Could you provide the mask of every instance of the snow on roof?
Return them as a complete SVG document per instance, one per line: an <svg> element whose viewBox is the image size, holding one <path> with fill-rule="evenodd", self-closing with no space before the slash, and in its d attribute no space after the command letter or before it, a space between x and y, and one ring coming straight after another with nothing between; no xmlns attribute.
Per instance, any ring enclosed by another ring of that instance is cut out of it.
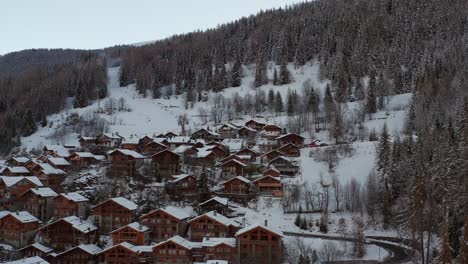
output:
<svg viewBox="0 0 468 264"><path fill-rule="evenodd" d="M138 159L142 159L146 158L146 157L137 152L132 150L122 149L117 149L109 152L110 155L116 152L119 152L123 154L128 156L132 156L134 158Z"/></svg>
<svg viewBox="0 0 468 264"><path fill-rule="evenodd" d="M41 168L42 172L49 175L52 174L66 174L63 170L55 168L54 167L47 163L39 163L35 166L39 166Z"/></svg>
<svg viewBox="0 0 468 264"><path fill-rule="evenodd" d="M180 175L175 175L171 176L175 179L171 180L171 182L175 183L186 178L190 176L194 177L193 175L189 174L178 174Z"/></svg>
<svg viewBox="0 0 468 264"><path fill-rule="evenodd" d="M278 157L273 158L275 159L270 160L270 163L272 163L278 159L282 159L287 161L291 163L295 163L296 161L296 159L289 157L282 156L278 156Z"/></svg>
<svg viewBox="0 0 468 264"><path fill-rule="evenodd" d="M245 183L249 184L251 181L242 176L237 176L233 178L225 181L222 183L224 184L234 180L237 179Z"/></svg>
<svg viewBox="0 0 468 264"><path fill-rule="evenodd" d="M24 179L28 180L29 181L37 186L43 186L42 182L35 176L0 176L0 180L4 182L7 188L15 185L16 184L20 181Z"/></svg>
<svg viewBox="0 0 468 264"><path fill-rule="evenodd" d="M181 145L176 148L174 150L175 153L179 154L183 153L188 150L194 147L191 145Z"/></svg>
<svg viewBox="0 0 468 264"><path fill-rule="evenodd" d="M239 227L240 225L236 222L228 218L223 215L218 213L215 211L211 211L209 212L194 218L189 221L190 222L192 222L202 217L207 217L222 224L226 226L230 226Z"/></svg>
<svg viewBox="0 0 468 264"><path fill-rule="evenodd" d="M168 206L162 209L161 210L171 215L180 220L189 218L190 216L190 214L189 214L185 211L183 209L172 206Z"/></svg>
<svg viewBox="0 0 468 264"><path fill-rule="evenodd" d="M236 237L250 231L255 229L258 228L262 228L266 230L276 234L282 237L283 237L283 233L281 231L273 229L274 228L268 227L267 227L264 225L257 223L258 224L253 224L249 226L243 228L237 231L235 235Z"/></svg>
<svg viewBox="0 0 468 264"><path fill-rule="evenodd" d="M0 218L2 218L8 215L10 215L17 219L18 220L23 223L36 222L41 222L37 218L28 212L26 211L11 212L7 211L4 211L0 212Z"/></svg>
<svg viewBox="0 0 468 264"><path fill-rule="evenodd" d="M83 158L95 158L95 155L89 152L75 152L74 154Z"/></svg>
<svg viewBox="0 0 468 264"><path fill-rule="evenodd" d="M100 252L102 253L114 248L117 247L121 246L131 251L139 254L143 252L152 252L152 246L137 246L125 241L126 242L123 242L108 248Z"/></svg>
<svg viewBox="0 0 468 264"><path fill-rule="evenodd" d="M249 131L257 133L257 130L254 129L246 126L243 126L238 130L245 129Z"/></svg>
<svg viewBox="0 0 468 264"><path fill-rule="evenodd" d="M293 135L296 136L303 138L303 137L295 133L287 133L289 134L282 135L276 138L277 139L281 139L285 137Z"/></svg>
<svg viewBox="0 0 468 264"><path fill-rule="evenodd" d="M66 160L67 159L62 158L48 158L48 159L53 165L58 166L67 166L71 164Z"/></svg>
<svg viewBox="0 0 468 264"><path fill-rule="evenodd" d="M229 138L221 141L221 144L225 146L229 147L229 148L231 152L235 152L235 151L239 150L245 146L244 141L243 139L233 139Z"/></svg>
<svg viewBox="0 0 468 264"><path fill-rule="evenodd" d="M45 260L38 256L33 256L35 257L31 257L14 261L8 262L6 263L15 264L49 264L49 262L45 261Z"/></svg>
<svg viewBox="0 0 468 264"><path fill-rule="evenodd" d="M54 250L53 248L50 248L40 243L37 243L37 242L22 248L17 251L19 251L23 250L29 247L33 247L40 251L44 253L48 253Z"/></svg>
<svg viewBox="0 0 468 264"><path fill-rule="evenodd" d="M104 203L111 200L128 209L129 210L136 210L138 207L138 205L131 201L123 197L115 197L110 199L109 199L95 206L95 207Z"/></svg>
<svg viewBox="0 0 468 264"><path fill-rule="evenodd" d="M15 167L9 167L5 168L7 169L12 173L22 173L26 174L29 173L29 170L26 168L22 166L17 166Z"/></svg>
<svg viewBox="0 0 468 264"><path fill-rule="evenodd" d="M83 250L92 255L95 255L101 252L102 250L101 248L93 244L81 244L78 246L77 247Z"/></svg>
<svg viewBox="0 0 468 264"><path fill-rule="evenodd" d="M189 143L191 140L191 138L187 136L174 136L176 137L172 137L165 139L167 138L163 138L166 140L170 143Z"/></svg>
<svg viewBox="0 0 468 264"><path fill-rule="evenodd" d="M136 231L140 232L144 232L149 231L149 227L148 227L137 222L133 222L129 224L121 227L111 232L111 234L123 229L127 227L131 228Z"/></svg>
<svg viewBox="0 0 468 264"><path fill-rule="evenodd" d="M154 245L154 248L158 247L166 243L171 242L175 243L190 250L193 248L198 247L196 246L200 243L192 242L178 235L177 235L173 237Z"/></svg>
<svg viewBox="0 0 468 264"><path fill-rule="evenodd" d="M221 125L217 128L219 129L224 126L230 127L230 128L238 130L236 129L239 129L239 126L235 125L231 123L225 123Z"/></svg>
<svg viewBox="0 0 468 264"><path fill-rule="evenodd" d="M212 149L202 148L197 152L197 157L200 158L204 158L208 156L214 152L210 150Z"/></svg>
<svg viewBox="0 0 468 264"><path fill-rule="evenodd" d="M30 160L28 159L30 158L25 157L13 157L12 159L17 162L21 163L25 163Z"/></svg>
<svg viewBox="0 0 468 264"><path fill-rule="evenodd" d="M87 198L76 192L71 192L69 193L61 193L60 195L64 197L69 200L76 202L84 202L89 201L88 198Z"/></svg>
<svg viewBox="0 0 468 264"><path fill-rule="evenodd" d="M93 231L97 229L97 227L90 223L83 220L76 216L69 216L67 217L66 217L56 221L56 222L62 220L63 220L71 224L73 227L74 228L84 233L87 233Z"/></svg>
<svg viewBox="0 0 468 264"><path fill-rule="evenodd" d="M100 161L105 160L105 156L103 155L94 155L94 157L95 159Z"/></svg>
<svg viewBox="0 0 468 264"><path fill-rule="evenodd" d="M35 194L42 197L54 197L58 195L57 193L50 188L48 187L43 187L41 188L34 188L28 189L31 191Z"/></svg>
<svg viewBox="0 0 468 264"><path fill-rule="evenodd" d="M93 137L89 137L83 136L84 137L80 137L80 141L81 139L87 141L94 140L97 138Z"/></svg>
<svg viewBox="0 0 468 264"><path fill-rule="evenodd" d="M252 181L255 182L256 182L266 178L271 178L275 180L275 181L279 181L280 182L281 180L279 178L271 176L272 175L266 175L262 176Z"/></svg>
<svg viewBox="0 0 468 264"><path fill-rule="evenodd" d="M226 206L228 205L228 200L229 202L228 198L224 198L216 196L215 196L211 198L206 201L199 204L199 206L203 206L203 205L208 203L212 201L215 201Z"/></svg>
<svg viewBox="0 0 468 264"><path fill-rule="evenodd" d="M244 167L248 166L247 165L235 159L230 159L232 160L229 160L225 162L222 164L220 165L222 166L230 162L234 162Z"/></svg>
<svg viewBox="0 0 468 264"><path fill-rule="evenodd" d="M100 135L98 136L105 136L111 139L122 139L124 138L118 135L119 134L109 133L103 133Z"/></svg>
<svg viewBox="0 0 468 264"><path fill-rule="evenodd" d="M232 247L236 247L236 239L234 238L216 237L204 237L202 243L202 247L213 247L217 246L221 244L225 244Z"/></svg>
<svg viewBox="0 0 468 264"><path fill-rule="evenodd" d="M139 144L139 139L137 138L132 138L130 139L124 139L122 143L123 144Z"/></svg>

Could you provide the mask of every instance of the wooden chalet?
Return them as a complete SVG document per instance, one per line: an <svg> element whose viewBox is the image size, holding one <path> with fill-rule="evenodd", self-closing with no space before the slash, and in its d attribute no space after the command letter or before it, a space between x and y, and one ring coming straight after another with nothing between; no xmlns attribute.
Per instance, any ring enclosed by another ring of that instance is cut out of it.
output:
<svg viewBox="0 0 468 264"><path fill-rule="evenodd" d="M247 179L242 176L237 176L233 178L224 182L223 183L223 191L225 195L248 195L250 192L250 187L251 181Z"/></svg>
<svg viewBox="0 0 468 264"><path fill-rule="evenodd" d="M152 250L154 263L170 264L175 263L179 263L188 264L193 263L193 258L192 254L193 250L196 250L196 247L199 247L198 243L194 243L180 236L175 236L171 238L161 242L155 245Z"/></svg>
<svg viewBox="0 0 468 264"><path fill-rule="evenodd" d="M220 165L222 170L221 175L224 178L231 178L237 176L245 176L246 174L247 165L235 159L232 159L225 162Z"/></svg>
<svg viewBox="0 0 468 264"><path fill-rule="evenodd" d="M23 166L18 166L20 167L7 167L2 170L0 174L4 176L31 176L33 175L27 168Z"/></svg>
<svg viewBox="0 0 468 264"><path fill-rule="evenodd" d="M268 176L263 176L251 182L259 194L264 195L271 195L276 196L278 197L283 196L283 186L280 179L277 177L275 177L267 175Z"/></svg>
<svg viewBox="0 0 468 264"><path fill-rule="evenodd" d="M247 165L248 164L251 162L251 156L249 155L242 155L232 154L228 156L221 160L221 163L224 163L231 160L236 160L241 162Z"/></svg>
<svg viewBox="0 0 468 264"><path fill-rule="evenodd" d="M242 126L237 132L238 137L244 139L245 139L250 143L254 143L256 135L257 135L258 131L252 128L244 126Z"/></svg>
<svg viewBox="0 0 468 264"><path fill-rule="evenodd" d="M121 243L113 246L106 249L102 251L98 254L99 259L99 263L114 264L128 264L149 263L153 263L152 258L152 246L139 246L126 242Z"/></svg>
<svg viewBox="0 0 468 264"><path fill-rule="evenodd" d="M215 196L199 204L197 209L200 214L206 213L208 212L215 211L219 214L225 215L229 213L230 213L229 206L229 201L227 198L217 197L219 196Z"/></svg>
<svg viewBox="0 0 468 264"><path fill-rule="evenodd" d="M97 141L95 137L80 137L79 142L81 148L87 148L94 147L96 145Z"/></svg>
<svg viewBox="0 0 468 264"><path fill-rule="evenodd" d="M195 146L186 144L188 145L182 145L174 149L174 153L178 154L181 158L181 160L185 162L188 161L197 156L198 150Z"/></svg>
<svg viewBox="0 0 468 264"><path fill-rule="evenodd" d="M21 206L18 200L19 196L26 191L31 188L35 188L43 186L42 182L35 176L0 176L0 207L9 210L18 210Z"/></svg>
<svg viewBox="0 0 468 264"><path fill-rule="evenodd" d="M96 145L108 147L119 147L123 141L124 139L123 137L117 134L111 133L105 133L98 135L96 138Z"/></svg>
<svg viewBox="0 0 468 264"><path fill-rule="evenodd" d="M208 127L207 129L203 128L192 133L191 138L192 139L202 139L206 141L206 142L220 139L220 134L216 133L218 132L211 131Z"/></svg>
<svg viewBox="0 0 468 264"><path fill-rule="evenodd" d="M204 237L201 244L202 250L202 254L204 257L204 261L215 260L223 260L229 263L238 263L236 244L236 238L216 237Z"/></svg>
<svg viewBox="0 0 468 264"><path fill-rule="evenodd" d="M48 261L52 264L72 263L75 264L98 264L98 254L103 251L101 248L93 244L81 244L77 246L69 249L63 252L57 254L53 253L47 257Z"/></svg>
<svg viewBox="0 0 468 264"><path fill-rule="evenodd" d="M20 249L18 249L18 252L23 258L32 257L38 256L43 258L45 257L54 251L54 249L46 246L40 243L36 242L36 243L31 244Z"/></svg>
<svg viewBox="0 0 468 264"><path fill-rule="evenodd" d="M141 151L147 155L151 155L162 151L166 149L168 149L168 145L165 144L160 142L154 141L152 141L140 147ZM168 142L167 144L169 144Z"/></svg>
<svg viewBox="0 0 468 264"><path fill-rule="evenodd" d="M89 200L85 197L75 192L70 192L68 193L62 193L53 198L53 205L54 203L53 218L58 219L63 218L69 216L77 216L84 219L88 216L89 206Z"/></svg>
<svg viewBox="0 0 468 264"><path fill-rule="evenodd" d="M54 157L48 157L46 161L49 164L55 168L60 169L66 172L71 170L72 166L71 165L65 158L59 157L58 158Z"/></svg>
<svg viewBox="0 0 468 264"><path fill-rule="evenodd" d="M36 233L36 230L39 226L40 220L35 217L26 211L18 211L14 212L4 211L0 211L0 242L6 244L19 248L25 247L31 243Z"/></svg>
<svg viewBox="0 0 468 264"><path fill-rule="evenodd" d="M25 165L30 159L26 157L13 157L5 161L5 164L11 167L24 167Z"/></svg>
<svg viewBox="0 0 468 264"><path fill-rule="evenodd" d="M283 235L281 231L275 231L267 227L267 225L253 224L255 225L248 226L239 230L235 235L237 242L238 255L240 263L277 264L282 263L283 251L282 239Z"/></svg>
<svg viewBox="0 0 468 264"><path fill-rule="evenodd" d="M266 124L262 129L262 136L266 138L273 139L277 138L278 137L282 134L283 130L282 128L276 125L272 124Z"/></svg>
<svg viewBox="0 0 468 264"><path fill-rule="evenodd" d="M150 228L141 224L137 222L134 222L127 225L121 227L111 232L110 234L114 245L124 242L128 242L135 245L144 245L149 244L149 238Z"/></svg>
<svg viewBox="0 0 468 264"><path fill-rule="evenodd" d="M291 143L296 145L300 147L303 147L304 145L304 137L294 133L290 133L277 137L276 139L281 147L282 146Z"/></svg>
<svg viewBox="0 0 468 264"><path fill-rule="evenodd" d="M40 241L46 245L59 250L66 250L81 244L92 244L96 242L98 237L97 234L97 227L90 223L83 220L76 216L71 216L62 218L43 226L38 230L39 232Z"/></svg>
<svg viewBox="0 0 468 264"><path fill-rule="evenodd" d="M262 175L265 176L280 177L281 174L282 173L273 167L271 167L262 172Z"/></svg>
<svg viewBox="0 0 468 264"><path fill-rule="evenodd" d="M69 158L69 161L75 169L77 169L87 167L93 164L97 164L98 163L103 159L99 157L101 156L97 156L89 152L76 152L72 154L71 154Z"/></svg>
<svg viewBox="0 0 468 264"><path fill-rule="evenodd" d="M189 221L189 231L188 235L191 241L196 241L201 242L204 237L233 237L237 230L239 229L240 225L236 222L214 211L209 212L194 218Z"/></svg>
<svg viewBox="0 0 468 264"><path fill-rule="evenodd" d="M138 140L138 143L140 147L147 145L149 143L154 142L153 138L150 137L146 135L144 136Z"/></svg>
<svg viewBox="0 0 468 264"><path fill-rule="evenodd" d="M153 167L157 174L158 174L162 177L168 177L172 175L176 175L180 173L180 156L177 154L167 149L155 154L151 157Z"/></svg>
<svg viewBox="0 0 468 264"><path fill-rule="evenodd" d="M137 171L143 164L144 160L146 157L135 151L126 149L117 149L109 152L109 157L111 165L110 167L111 175L118 176L132 176L137 175Z"/></svg>
<svg viewBox="0 0 468 264"><path fill-rule="evenodd" d="M267 163L276 158L280 156L284 156L284 154L278 150L276 149L275 149L266 153L259 157L262 163Z"/></svg>
<svg viewBox="0 0 468 264"><path fill-rule="evenodd" d="M31 159L25 163L24 167L30 171L37 165L39 164L37 163L41 163L44 162L38 159L34 158L32 159Z"/></svg>
<svg viewBox="0 0 468 264"><path fill-rule="evenodd" d="M298 166L296 161L288 157L280 156L279 156L270 161L269 166L272 166L276 168L283 175L291 176L295 176L299 171L299 166Z"/></svg>
<svg viewBox="0 0 468 264"><path fill-rule="evenodd" d="M73 147L67 147L63 145L47 145L43 147L43 152L44 156L60 157L67 158L71 155L71 151L73 151L76 149Z"/></svg>
<svg viewBox="0 0 468 264"><path fill-rule="evenodd" d="M227 138L235 138L238 130L239 130L240 127L235 125L231 123L225 123L218 127L217 131L220 136L222 139Z"/></svg>
<svg viewBox="0 0 468 264"><path fill-rule="evenodd" d="M140 219L141 223L149 227L150 229L150 240L154 242L159 242L170 238L177 235L181 236L185 236L186 231L187 227L187 221L190 217L190 215L181 209L176 207L171 206L167 206L167 207L154 210L148 213L141 216Z"/></svg>
<svg viewBox="0 0 468 264"><path fill-rule="evenodd" d="M260 122L253 119L247 121L244 126L255 130L258 131L262 130L266 125L265 123Z"/></svg>
<svg viewBox="0 0 468 264"><path fill-rule="evenodd" d="M123 149L131 150L135 151L139 151L139 140L137 139L126 139L124 140L123 140L120 147Z"/></svg>
<svg viewBox="0 0 468 264"><path fill-rule="evenodd" d="M44 185L49 187L55 190L55 191L59 191L62 189L61 184L64 180L67 173L64 171L60 169L55 168L49 164L47 163L39 163L34 167L33 167L32 171L41 181Z"/></svg>
<svg viewBox="0 0 468 264"><path fill-rule="evenodd" d="M45 222L51 218L53 214L54 206L53 202L53 198L57 196L57 193L48 187L40 187L36 188L31 188L20 195L19 198L23 210L27 211L43 222Z"/></svg>
<svg viewBox="0 0 468 264"><path fill-rule="evenodd" d="M116 229L135 221L137 205L131 201L125 198L121 197L116 197L107 200L93 207L92 208L92 215L95 223L99 228L100 234L107 234Z"/></svg>
<svg viewBox="0 0 468 264"><path fill-rule="evenodd" d="M250 157L249 160L249 162L255 162L257 158L258 154L258 153L251 149L247 148L243 148L235 153L235 155L245 157Z"/></svg>
<svg viewBox="0 0 468 264"><path fill-rule="evenodd" d="M165 188L168 194L177 199L181 199L194 198L198 194L197 183L197 179L194 175L188 174L181 174L177 175L173 175L171 180L166 183Z"/></svg>
<svg viewBox="0 0 468 264"><path fill-rule="evenodd" d="M301 148L298 146L292 143L287 143L289 144L283 145L279 148L278 149L279 152L283 153L283 156L290 157L299 157Z"/></svg>

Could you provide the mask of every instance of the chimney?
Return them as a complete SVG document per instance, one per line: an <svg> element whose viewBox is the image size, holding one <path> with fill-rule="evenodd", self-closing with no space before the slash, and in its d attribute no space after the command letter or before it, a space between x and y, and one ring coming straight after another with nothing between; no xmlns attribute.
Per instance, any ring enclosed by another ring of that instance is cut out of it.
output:
<svg viewBox="0 0 468 264"><path fill-rule="evenodd" d="M269 226L268 225L268 220L265 220L264 223L265 227Z"/></svg>
<svg viewBox="0 0 468 264"><path fill-rule="evenodd" d="M214 217L215 216L217 216L217 211L215 209L213 212Z"/></svg>

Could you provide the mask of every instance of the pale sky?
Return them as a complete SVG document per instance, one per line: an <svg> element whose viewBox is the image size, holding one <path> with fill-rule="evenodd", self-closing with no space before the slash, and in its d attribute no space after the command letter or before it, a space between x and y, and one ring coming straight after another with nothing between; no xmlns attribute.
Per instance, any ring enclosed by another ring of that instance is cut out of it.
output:
<svg viewBox="0 0 468 264"><path fill-rule="evenodd" d="M111 46L118 44L127 44L160 39L179 33L185 33L200 29L211 28L223 23L256 13L261 10L284 6L291 3L304 2L303 0L162 0L0 0L0 54L31 48L62 48L93 49Z"/></svg>

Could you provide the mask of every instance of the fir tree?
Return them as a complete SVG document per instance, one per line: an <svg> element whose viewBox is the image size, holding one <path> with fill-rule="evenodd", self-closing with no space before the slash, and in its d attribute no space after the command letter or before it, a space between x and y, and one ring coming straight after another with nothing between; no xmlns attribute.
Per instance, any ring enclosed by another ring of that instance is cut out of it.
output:
<svg viewBox="0 0 468 264"><path fill-rule="evenodd" d="M354 92L354 99L360 101L365 99L365 95L362 83L362 82L359 78L356 80L356 84Z"/></svg>
<svg viewBox="0 0 468 264"><path fill-rule="evenodd" d="M280 71L279 78L280 84L284 85L285 84L289 84L291 82L290 78L290 74L288 68L287 69L287 64L283 61L280 67Z"/></svg>
<svg viewBox="0 0 468 264"><path fill-rule="evenodd" d="M373 76L371 76L369 81L367 95L366 108L366 112L372 117L373 114L377 112L377 108L376 93L375 88L376 90L375 77Z"/></svg>
<svg viewBox="0 0 468 264"><path fill-rule="evenodd" d="M28 136L32 134L36 131L37 127L35 122L33 116L31 109L28 109L25 113L23 117L22 127L21 131L22 131L23 136Z"/></svg>
<svg viewBox="0 0 468 264"><path fill-rule="evenodd" d="M389 171L391 159L391 146L390 137L387 130L387 126L385 123L381 135L377 151L377 168L379 179L379 189L384 227L388 227L392 216L391 213L391 207L393 199L393 196L391 192L391 187L389 183Z"/></svg>
<svg viewBox="0 0 468 264"><path fill-rule="evenodd" d="M278 78L278 74L276 68L274 68L273 77L273 85L278 85L279 83Z"/></svg>
<svg viewBox="0 0 468 264"><path fill-rule="evenodd" d="M275 109L276 113L280 113L283 112L283 101L280 93L278 92L277 92L275 100Z"/></svg>
<svg viewBox="0 0 468 264"><path fill-rule="evenodd" d="M239 87L241 84L242 72L242 68L241 63L239 59L236 59L236 60L233 66L231 74L231 86L234 87Z"/></svg>
<svg viewBox="0 0 468 264"><path fill-rule="evenodd" d="M271 113L272 112L273 112L275 108L275 95L273 90L271 89L270 88L268 95L268 107Z"/></svg>
<svg viewBox="0 0 468 264"><path fill-rule="evenodd" d="M198 187L199 195L199 202L202 202L206 200L209 196L209 184L207 175L205 171L205 169L203 169L201 174L199 177L197 187Z"/></svg>
<svg viewBox="0 0 468 264"><path fill-rule="evenodd" d="M294 115L294 102L293 95L291 91L292 90L288 90L287 103L287 112L288 116L290 116Z"/></svg>

